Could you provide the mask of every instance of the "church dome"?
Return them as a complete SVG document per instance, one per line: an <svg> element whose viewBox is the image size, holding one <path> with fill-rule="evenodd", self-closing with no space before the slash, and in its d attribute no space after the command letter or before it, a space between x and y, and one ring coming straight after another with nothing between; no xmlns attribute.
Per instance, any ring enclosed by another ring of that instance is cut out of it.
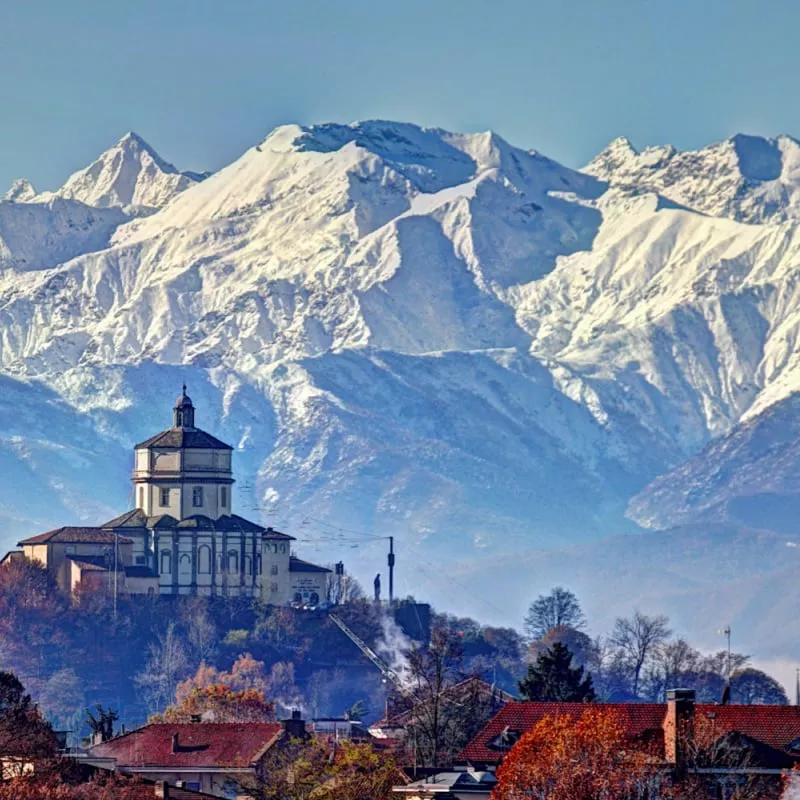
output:
<svg viewBox="0 0 800 800"><path fill-rule="evenodd" d="M194 428L194 408L191 399L187 394L185 384L182 385L182 394L177 398L173 413L173 427L178 428L189 429Z"/></svg>
<svg viewBox="0 0 800 800"><path fill-rule="evenodd" d="M186 393L186 385L184 384L182 388L182 393L177 399L175 403L175 408L190 408L194 406L191 399Z"/></svg>

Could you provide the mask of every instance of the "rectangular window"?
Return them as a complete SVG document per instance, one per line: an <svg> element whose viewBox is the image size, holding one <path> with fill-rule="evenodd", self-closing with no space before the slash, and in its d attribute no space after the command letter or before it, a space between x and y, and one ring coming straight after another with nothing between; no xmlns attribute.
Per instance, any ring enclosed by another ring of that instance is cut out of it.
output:
<svg viewBox="0 0 800 800"><path fill-rule="evenodd" d="M278 565L276 564L272 564L271 567L271 575L278 575Z"/></svg>
<svg viewBox="0 0 800 800"><path fill-rule="evenodd" d="M222 507L227 507L228 503L228 494L227 487L223 486L220 490L220 500Z"/></svg>
<svg viewBox="0 0 800 800"><path fill-rule="evenodd" d="M193 507L203 507L203 487L194 487L193 490L192 503Z"/></svg>
<svg viewBox="0 0 800 800"><path fill-rule="evenodd" d="M146 559L144 555L138 555L135 557L135 561L136 565L146 565Z"/></svg>
<svg viewBox="0 0 800 800"><path fill-rule="evenodd" d="M168 551L162 551L161 555L160 566L160 574L171 574L172 571L171 566L171 553Z"/></svg>
<svg viewBox="0 0 800 800"><path fill-rule="evenodd" d="M278 589L278 584L274 582L272 583L271 584L270 589L272 593L277 593Z"/></svg>
<svg viewBox="0 0 800 800"><path fill-rule="evenodd" d="M138 507L143 509L145 504L144 501L144 487L139 487L138 494L139 498L139 502Z"/></svg>
<svg viewBox="0 0 800 800"><path fill-rule="evenodd" d="M170 488L160 488L160 506L165 507L169 506L170 498Z"/></svg>

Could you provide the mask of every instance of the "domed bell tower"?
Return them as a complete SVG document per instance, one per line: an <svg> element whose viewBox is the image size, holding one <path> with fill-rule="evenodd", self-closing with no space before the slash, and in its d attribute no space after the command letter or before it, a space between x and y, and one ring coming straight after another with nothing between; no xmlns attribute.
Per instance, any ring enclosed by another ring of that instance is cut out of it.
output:
<svg viewBox="0 0 800 800"><path fill-rule="evenodd" d="M135 463L133 477L136 507L140 509L149 517L165 515L181 520L200 515L215 520L232 514L232 447L195 426L195 409L184 385L173 409L173 427L135 446Z"/></svg>
<svg viewBox="0 0 800 800"><path fill-rule="evenodd" d="M187 394L187 387L183 383L181 396L177 398L173 413L173 428L194 430L194 408L191 400Z"/></svg>

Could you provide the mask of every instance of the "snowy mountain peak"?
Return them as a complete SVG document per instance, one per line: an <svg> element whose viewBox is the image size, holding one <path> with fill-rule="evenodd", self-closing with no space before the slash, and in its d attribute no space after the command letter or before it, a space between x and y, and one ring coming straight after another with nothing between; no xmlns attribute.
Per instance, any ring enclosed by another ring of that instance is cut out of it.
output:
<svg viewBox="0 0 800 800"><path fill-rule="evenodd" d="M773 139L744 134L737 135L696 151L680 151L670 145L653 147L637 152L626 139L616 139L584 168L584 172L625 189L658 193L682 205L710 215L725 217L748 223L777 223L800 218L800 146L792 137L780 136Z"/></svg>
<svg viewBox="0 0 800 800"><path fill-rule="evenodd" d="M160 157L151 146L136 133L130 131L115 145L104 152L89 166L72 174L55 195L78 200L88 205L98 207L135 207L146 212L163 207L175 196L204 177L193 173L180 172L171 164Z"/></svg>
<svg viewBox="0 0 800 800"><path fill-rule="evenodd" d="M146 154L156 164L162 172L169 173L177 173L178 171L172 164L162 159L159 155L143 138L133 131L128 131L119 141L116 145L107 152L118 150L128 153L135 157L142 157L142 154Z"/></svg>
<svg viewBox="0 0 800 800"><path fill-rule="evenodd" d="M26 179L18 179L13 182L11 187L5 195L4 199L15 202L28 202L33 201L37 194L35 189L31 182Z"/></svg>

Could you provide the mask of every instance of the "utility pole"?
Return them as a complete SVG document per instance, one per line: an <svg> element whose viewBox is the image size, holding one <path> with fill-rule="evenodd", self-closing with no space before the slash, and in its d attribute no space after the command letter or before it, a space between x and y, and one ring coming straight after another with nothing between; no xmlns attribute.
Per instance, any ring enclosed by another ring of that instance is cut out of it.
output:
<svg viewBox="0 0 800 800"><path fill-rule="evenodd" d="M390 541L388 559L389 577L389 587L388 591L389 601L389 606L393 607L394 591L394 568L395 564L394 543L394 537L390 535L389 540Z"/></svg>
<svg viewBox="0 0 800 800"><path fill-rule="evenodd" d="M117 620L117 606L118 584L118 533L113 530L114 540L114 586L113 609L113 617L116 630Z"/></svg>
<svg viewBox="0 0 800 800"><path fill-rule="evenodd" d="M728 624L723 631L723 633L727 638L727 659L726 670L727 674L726 677L728 682L730 682L731 674L731 628Z"/></svg>

